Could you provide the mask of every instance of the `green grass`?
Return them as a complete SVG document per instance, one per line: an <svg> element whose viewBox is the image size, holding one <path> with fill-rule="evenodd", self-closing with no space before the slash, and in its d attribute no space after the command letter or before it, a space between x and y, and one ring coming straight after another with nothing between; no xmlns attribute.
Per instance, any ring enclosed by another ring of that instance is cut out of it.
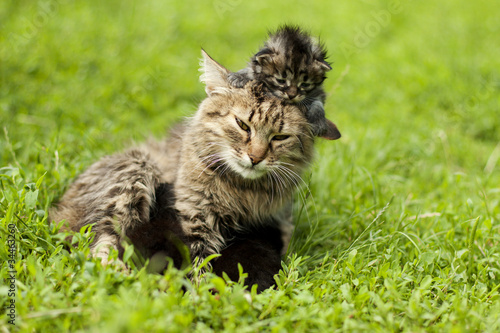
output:
<svg viewBox="0 0 500 333"><path fill-rule="evenodd" d="M0 331L45 332L82 331L109 332L218 331L323 332L339 331L420 332L494 332L500 330L500 115L500 56L498 6L492 1L320 1L314 2L217 0L202 2L159 1L72 1L68 0L22 1L0 1L0 238L1 275L5 282L0 287ZM123 149L152 135L160 137L171 124L194 111L203 97L203 86L197 81L200 47L232 70L240 69L265 38L266 30L285 22L299 23L321 37L330 51L333 68L325 85L329 95L326 110L329 118L336 122L344 137L336 142L318 141L316 163L304 178L310 187L297 196L296 233L277 280L278 287L258 295L245 293L243 286L210 275L194 284L186 280L183 272L169 269L163 277L135 269L129 274L88 258L87 234L75 235L80 244L73 252L66 251L64 236L47 223L47 210L78 174L100 157ZM10 304L8 272L8 235L12 230L15 236L16 326L9 325L5 307ZM221 292L215 296L210 291L214 286Z"/></svg>

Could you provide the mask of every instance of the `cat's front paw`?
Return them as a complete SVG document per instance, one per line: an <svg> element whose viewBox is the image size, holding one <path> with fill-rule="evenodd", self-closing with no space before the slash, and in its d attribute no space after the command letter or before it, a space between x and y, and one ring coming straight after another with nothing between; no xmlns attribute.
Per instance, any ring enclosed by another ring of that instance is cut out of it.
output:
<svg viewBox="0 0 500 333"><path fill-rule="evenodd" d="M206 246L206 244L199 242L201 243L195 243L191 244L190 248L190 252L193 270L202 273L212 270L212 260L218 256L216 251Z"/></svg>

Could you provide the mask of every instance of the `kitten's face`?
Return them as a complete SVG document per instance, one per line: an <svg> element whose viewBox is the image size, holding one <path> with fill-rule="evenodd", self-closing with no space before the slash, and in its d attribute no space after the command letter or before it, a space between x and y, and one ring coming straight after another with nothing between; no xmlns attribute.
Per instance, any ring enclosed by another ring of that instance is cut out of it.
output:
<svg viewBox="0 0 500 333"><path fill-rule="evenodd" d="M276 98L265 95L261 86L250 83L244 89L231 89L231 93L212 96L203 103L201 108L203 112L198 114L197 122L202 127L199 132L199 156L208 169L219 171L221 175L225 173L236 175L244 179L255 180L266 176L280 178L294 179L296 174L311 161L313 150L313 138L310 127L299 109Z"/></svg>
<svg viewBox="0 0 500 333"><path fill-rule="evenodd" d="M309 60L306 56L294 58L278 52L260 58L254 64L254 70L257 79L263 82L275 96L286 100L292 103L298 103L304 100L310 92L311 92L317 87L321 85L325 78L325 70L317 62Z"/></svg>

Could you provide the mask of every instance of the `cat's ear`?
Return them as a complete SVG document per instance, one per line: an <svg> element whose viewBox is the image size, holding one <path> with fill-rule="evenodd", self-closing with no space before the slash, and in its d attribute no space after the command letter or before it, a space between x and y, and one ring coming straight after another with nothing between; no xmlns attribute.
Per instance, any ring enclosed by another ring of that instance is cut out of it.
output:
<svg viewBox="0 0 500 333"><path fill-rule="evenodd" d="M213 94L226 92L230 87L228 82L228 78L229 70L228 70L213 59L202 49L201 51L202 55L202 59L200 61L200 70L202 73L199 80L205 84L205 90L208 96L210 96Z"/></svg>
<svg viewBox="0 0 500 333"><path fill-rule="evenodd" d="M326 128L327 126L326 132L319 136L321 137L328 140L336 140L340 138L341 136L341 134L337 127L334 123L327 119L326 120Z"/></svg>
<svg viewBox="0 0 500 333"><path fill-rule="evenodd" d="M316 64L325 72L331 70L332 68L329 63L324 60L315 60Z"/></svg>
<svg viewBox="0 0 500 333"><path fill-rule="evenodd" d="M267 65L271 63L272 63L272 55L275 53L269 48L265 48L261 50L253 57L253 68L255 73L259 74L262 72L262 68Z"/></svg>

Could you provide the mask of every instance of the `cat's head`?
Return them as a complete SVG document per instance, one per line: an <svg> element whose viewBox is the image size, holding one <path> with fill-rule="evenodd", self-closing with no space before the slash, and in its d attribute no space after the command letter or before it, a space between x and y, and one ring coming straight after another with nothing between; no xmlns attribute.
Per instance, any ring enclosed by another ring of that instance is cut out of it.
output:
<svg viewBox="0 0 500 333"><path fill-rule="evenodd" d="M292 182L300 172L312 160L314 138L311 132L311 126L297 106L285 102L281 99L269 95L263 86L252 81L243 88L232 88L228 81L228 70L209 57L206 53L202 51L203 57L201 65L203 73L200 78L206 85L207 98L203 101L193 120L197 129L193 133L198 157L209 170L235 175L244 180L269 179L280 179L284 182Z"/></svg>
<svg viewBox="0 0 500 333"><path fill-rule="evenodd" d="M299 103L305 100L316 88L320 87L325 78L325 73L331 69L330 65L326 60L326 51L322 45L316 42L306 33L297 27L287 26L283 26L274 33L270 34L269 39L264 46L252 59L252 66L254 74L259 81L263 82L272 93L278 97L289 101L293 103Z"/></svg>

